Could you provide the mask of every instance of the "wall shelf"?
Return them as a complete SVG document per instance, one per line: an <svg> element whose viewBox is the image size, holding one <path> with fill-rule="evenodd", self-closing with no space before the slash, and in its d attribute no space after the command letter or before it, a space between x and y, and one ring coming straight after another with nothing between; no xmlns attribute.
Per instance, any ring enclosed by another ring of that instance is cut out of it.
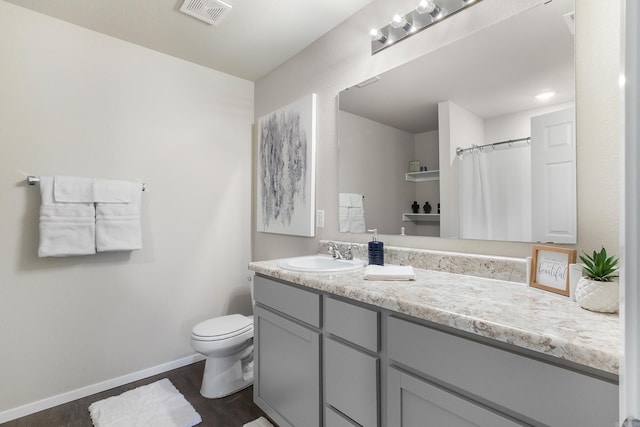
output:
<svg viewBox="0 0 640 427"><path fill-rule="evenodd" d="M405 177L406 181L416 182L437 181L439 180L439 170L428 170L430 171L409 172L405 173Z"/></svg>
<svg viewBox="0 0 640 427"><path fill-rule="evenodd" d="M427 214L403 213L402 222L408 222L410 221L415 222L440 222L440 214Z"/></svg>

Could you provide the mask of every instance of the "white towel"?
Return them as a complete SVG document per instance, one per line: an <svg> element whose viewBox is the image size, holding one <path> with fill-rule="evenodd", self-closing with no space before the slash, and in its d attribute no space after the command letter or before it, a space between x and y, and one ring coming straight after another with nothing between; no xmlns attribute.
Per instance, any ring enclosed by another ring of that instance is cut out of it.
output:
<svg viewBox="0 0 640 427"><path fill-rule="evenodd" d="M363 208L364 206L363 202L364 196L358 193L339 193L339 206L344 207Z"/></svg>
<svg viewBox="0 0 640 427"><path fill-rule="evenodd" d="M362 208L364 207L363 202L364 196L361 194L353 193L349 193L350 201L350 206L348 207L357 208Z"/></svg>
<svg viewBox="0 0 640 427"><path fill-rule="evenodd" d="M39 229L39 240L38 257L60 257L91 254L95 254L95 209L93 203L65 203L56 201L54 193L54 177L42 176L40 180L41 201ZM64 180L63 182L55 181L55 187L61 192L63 199L68 196L72 198L78 197L82 198L87 196L86 187L76 185L79 181L71 180L70 185L67 189Z"/></svg>
<svg viewBox="0 0 640 427"><path fill-rule="evenodd" d="M55 203L94 203L93 186L93 179L81 177L63 176L55 176L53 179L53 192Z"/></svg>
<svg viewBox="0 0 640 427"><path fill-rule="evenodd" d="M364 210L363 208L359 208L339 207L339 231L341 232L364 233L366 229L365 225Z"/></svg>
<svg viewBox="0 0 640 427"><path fill-rule="evenodd" d="M364 233L366 229L365 224L364 212L363 195L356 193L339 193L339 231L341 232Z"/></svg>
<svg viewBox="0 0 640 427"><path fill-rule="evenodd" d="M142 184L132 186L132 183L128 181L100 179L95 179L93 185L93 192L94 202L99 203L129 203L131 200L131 193L140 193L141 190L140 185Z"/></svg>
<svg viewBox="0 0 640 427"><path fill-rule="evenodd" d="M119 203L107 202L96 202L96 247L98 252L138 250L142 248L141 227L141 198L142 184L138 183L121 181L116 184L112 181L104 183L104 197L109 200L122 199L128 199L128 202ZM103 185L99 180L95 180L95 188L99 188Z"/></svg>
<svg viewBox="0 0 640 427"><path fill-rule="evenodd" d="M383 281L384 280L415 280L416 278L412 266L388 265L390 264L382 266L378 265L369 265L365 267L364 278L367 280Z"/></svg>

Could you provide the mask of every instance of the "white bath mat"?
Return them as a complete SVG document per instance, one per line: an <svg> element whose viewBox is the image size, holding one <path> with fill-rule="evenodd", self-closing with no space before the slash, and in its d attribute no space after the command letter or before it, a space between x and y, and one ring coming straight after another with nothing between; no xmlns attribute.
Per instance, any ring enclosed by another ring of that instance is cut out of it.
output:
<svg viewBox="0 0 640 427"><path fill-rule="evenodd" d="M95 427L192 427L202 422L201 417L169 380L165 378L157 382L128 391L123 394L92 403L88 408Z"/></svg>
<svg viewBox="0 0 640 427"><path fill-rule="evenodd" d="M248 423L244 424L243 427L274 427L266 418L262 417Z"/></svg>

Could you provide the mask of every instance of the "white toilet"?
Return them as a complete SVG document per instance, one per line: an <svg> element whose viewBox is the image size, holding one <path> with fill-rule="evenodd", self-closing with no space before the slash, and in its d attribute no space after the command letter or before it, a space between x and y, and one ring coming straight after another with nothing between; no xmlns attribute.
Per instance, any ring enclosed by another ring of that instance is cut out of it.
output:
<svg viewBox="0 0 640 427"><path fill-rule="evenodd" d="M207 398L218 398L226 396L245 388L253 383L253 316L246 316L239 314L232 314L207 320L195 325L192 331L191 344L194 350L206 357L205 367L201 389L201 395Z"/></svg>

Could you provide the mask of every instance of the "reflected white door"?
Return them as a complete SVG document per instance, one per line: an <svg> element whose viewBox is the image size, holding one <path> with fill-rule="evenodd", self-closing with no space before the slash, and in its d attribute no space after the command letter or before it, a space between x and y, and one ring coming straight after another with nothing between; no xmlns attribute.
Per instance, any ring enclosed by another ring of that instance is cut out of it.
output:
<svg viewBox="0 0 640 427"><path fill-rule="evenodd" d="M576 176L575 109L570 108L531 118L531 142L532 204L532 241L537 242L577 243L576 198Z"/></svg>

